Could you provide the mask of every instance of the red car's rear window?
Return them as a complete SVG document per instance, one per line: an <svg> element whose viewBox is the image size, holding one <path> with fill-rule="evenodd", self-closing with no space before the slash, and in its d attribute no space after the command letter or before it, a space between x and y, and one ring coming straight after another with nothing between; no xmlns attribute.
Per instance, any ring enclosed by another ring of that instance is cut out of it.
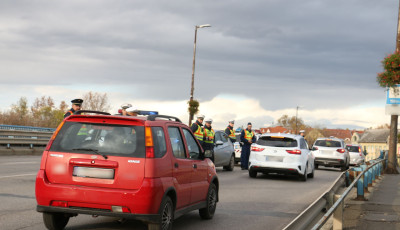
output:
<svg viewBox="0 0 400 230"><path fill-rule="evenodd" d="M122 156L144 158L145 156L145 143L144 126L136 125L126 125L108 124L79 122L66 122L59 132L52 145L50 151L75 153L90 154L95 154L95 152L109 156Z"/></svg>

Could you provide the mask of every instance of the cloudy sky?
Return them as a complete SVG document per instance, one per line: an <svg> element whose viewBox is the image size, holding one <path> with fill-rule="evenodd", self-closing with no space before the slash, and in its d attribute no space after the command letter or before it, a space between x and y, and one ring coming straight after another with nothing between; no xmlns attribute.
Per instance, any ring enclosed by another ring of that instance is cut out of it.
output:
<svg viewBox="0 0 400 230"><path fill-rule="evenodd" d="M394 52L397 27L398 1L354 0L325 1L321 0L254 0L250 1L228 0L204 0L200 1L182 0L155 1L81 0L47 1L25 0L1 0L0 5L0 110L5 111L21 97L26 97L31 105L36 97L51 96L58 105L63 100L68 102L90 91L107 94L114 113L122 103L130 103L142 110L157 110L161 113L177 116L187 122L187 103L190 93L195 25L209 24L213 27L198 29L194 98L200 101L200 113L214 119L214 128L225 128L228 119L236 119L236 126L252 121L255 128L269 126L284 114L295 116L297 106L301 106L297 115L308 124L331 128L367 128L390 122L390 117L384 114L385 90L376 83L376 74L383 70L380 61L388 54Z"/></svg>

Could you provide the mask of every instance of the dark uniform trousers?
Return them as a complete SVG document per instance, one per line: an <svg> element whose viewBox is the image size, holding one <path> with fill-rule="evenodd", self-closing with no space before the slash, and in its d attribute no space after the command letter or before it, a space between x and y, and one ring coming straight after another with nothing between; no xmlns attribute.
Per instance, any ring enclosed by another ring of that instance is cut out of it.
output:
<svg viewBox="0 0 400 230"><path fill-rule="evenodd" d="M250 153L251 144L249 144L245 143L244 145L243 143L241 154L241 168L248 169L248 165Z"/></svg>

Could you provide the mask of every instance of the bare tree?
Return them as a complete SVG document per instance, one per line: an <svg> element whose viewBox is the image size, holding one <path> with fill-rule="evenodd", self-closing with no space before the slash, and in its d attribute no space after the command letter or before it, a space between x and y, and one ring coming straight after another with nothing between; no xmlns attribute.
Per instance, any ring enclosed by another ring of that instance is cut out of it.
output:
<svg viewBox="0 0 400 230"><path fill-rule="evenodd" d="M313 145L316 140L317 139L321 137L324 137L322 133L318 129L314 129L310 131L305 137L306 140L310 147Z"/></svg>
<svg viewBox="0 0 400 230"><path fill-rule="evenodd" d="M8 115L9 115L8 119L9 119L8 123L14 125L29 125L31 118L29 112L28 106L28 102L26 97L21 97L17 103L18 104L13 104L11 110Z"/></svg>
<svg viewBox="0 0 400 230"><path fill-rule="evenodd" d="M26 126L47 127L56 128L63 119L64 109L65 111L67 107L64 101L60 104L59 109L55 108L53 98L44 96L40 98L36 98L32 106L29 107L27 99L25 97L21 97L17 103L12 105L9 111L0 112L0 124L15 125Z"/></svg>
<svg viewBox="0 0 400 230"><path fill-rule="evenodd" d="M297 118L297 129L296 126L296 118L295 116L289 117L289 116L285 114L286 115L282 115L277 121L278 124L286 128L287 129L291 129L292 131L297 130L299 130L307 128L307 126L301 118Z"/></svg>
<svg viewBox="0 0 400 230"><path fill-rule="evenodd" d="M83 102L82 109L87 110L103 111L106 112L110 111L111 109L110 105L108 103L108 98L107 93L101 94L97 92L93 92L89 91L91 92L85 94L83 97Z"/></svg>

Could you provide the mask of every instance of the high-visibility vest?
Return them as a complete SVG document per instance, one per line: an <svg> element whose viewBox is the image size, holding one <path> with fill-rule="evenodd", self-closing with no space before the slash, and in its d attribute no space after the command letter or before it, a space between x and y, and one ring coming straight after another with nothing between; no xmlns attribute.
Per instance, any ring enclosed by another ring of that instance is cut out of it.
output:
<svg viewBox="0 0 400 230"><path fill-rule="evenodd" d="M211 129L204 128L204 138L205 136L204 142L207 143L213 143L214 141L215 133L213 129L209 130Z"/></svg>
<svg viewBox="0 0 400 230"><path fill-rule="evenodd" d="M199 141L203 141L204 137L204 133L203 128L199 125L197 123L198 128L195 132L194 134Z"/></svg>
<svg viewBox="0 0 400 230"><path fill-rule="evenodd" d="M230 130L229 138L236 139L236 136L234 131L232 131L234 130L229 127L231 126L226 127Z"/></svg>
<svg viewBox="0 0 400 230"><path fill-rule="evenodd" d="M253 131L249 132L246 128L245 130L245 137L244 135L245 139L248 139L246 140L251 141L254 135L254 132Z"/></svg>
<svg viewBox="0 0 400 230"><path fill-rule="evenodd" d="M78 135L88 135L88 131L86 125L82 125L82 126L77 134Z"/></svg>

